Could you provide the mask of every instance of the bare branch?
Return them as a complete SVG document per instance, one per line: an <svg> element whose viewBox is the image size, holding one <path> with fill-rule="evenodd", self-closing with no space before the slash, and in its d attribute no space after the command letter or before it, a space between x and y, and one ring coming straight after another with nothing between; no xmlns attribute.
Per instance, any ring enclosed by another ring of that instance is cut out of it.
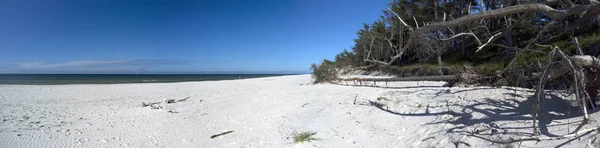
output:
<svg viewBox="0 0 600 148"><path fill-rule="evenodd" d="M470 32L468 33L460 33L448 38L442 39L439 40L445 40L443 41L448 40L450 40L460 36L466 35L470 35L474 37L478 43L478 45L482 45L482 43L479 39L474 33Z"/></svg>
<svg viewBox="0 0 600 148"><path fill-rule="evenodd" d="M568 64L572 65L572 62L573 63L585 68L591 68L600 70L600 60L596 57L588 55L576 55L569 57L565 55L562 51L559 51L560 55L563 56L564 59L569 61ZM535 44L538 46L542 47L546 47L553 48L553 47L549 45L545 45Z"/></svg>
<svg viewBox="0 0 600 148"><path fill-rule="evenodd" d="M370 44L369 47L369 51L367 55L366 59L370 58L370 55L372 51L372 46L375 39L371 33L369 33L369 34L371 38Z"/></svg>
<svg viewBox="0 0 600 148"><path fill-rule="evenodd" d="M584 54L578 41L577 37L571 37L572 40L578 55L584 55Z"/></svg>
<svg viewBox="0 0 600 148"><path fill-rule="evenodd" d="M365 62L369 62L385 65L390 65L386 62L376 60L368 59L364 59Z"/></svg>
<svg viewBox="0 0 600 148"><path fill-rule="evenodd" d="M533 40L527 45L522 49L528 50L531 45L535 43L536 45L540 46L540 45L536 43L538 39L542 36L542 34L546 32L547 29L551 26L556 23L556 21L552 21L544 26L543 29L541 29ZM519 56L518 52L517 54L508 64L503 70L502 73L503 73L508 69L509 69ZM548 48L552 48L551 46Z"/></svg>
<svg viewBox="0 0 600 148"><path fill-rule="evenodd" d="M581 93L586 94L585 91L586 91L584 87L579 87L582 85L586 85L578 81L585 78L579 68L582 65L577 66L577 68L574 66L578 63L570 59L563 51L559 50L557 46L553 47L555 48L559 54L567 63L571 69L573 73L573 81L575 82L574 86L576 98L581 99L581 103L580 107L581 107L584 114L584 121L585 121L590 118L589 117L587 110L586 101L585 97L580 97Z"/></svg>
<svg viewBox="0 0 600 148"><path fill-rule="evenodd" d="M444 11L443 20L441 21L446 21L446 13Z"/></svg>
<svg viewBox="0 0 600 148"><path fill-rule="evenodd" d="M419 27L418 23L415 17L413 16L414 21L416 25L417 30Z"/></svg>
<svg viewBox="0 0 600 148"><path fill-rule="evenodd" d="M486 37L492 36L492 33L490 32L488 27L482 26L478 26L471 29L478 29L483 28L486 32L483 34L486 35Z"/></svg>
<svg viewBox="0 0 600 148"><path fill-rule="evenodd" d="M494 40L498 38L495 37L502 35L502 32L499 32L497 33L488 39L488 41L484 44L479 46L477 50L474 52L477 52L484 48L486 46L491 42L496 41Z"/></svg>
<svg viewBox="0 0 600 148"><path fill-rule="evenodd" d="M467 14L470 14L471 10L471 8L472 7L468 6Z"/></svg>
<svg viewBox="0 0 600 148"><path fill-rule="evenodd" d="M453 34L457 34L449 27L446 28Z"/></svg>
<svg viewBox="0 0 600 148"><path fill-rule="evenodd" d="M396 51L394 48L393 44L390 39L384 38L389 44L391 48L395 51Z"/></svg>
<svg viewBox="0 0 600 148"><path fill-rule="evenodd" d="M407 25L405 21L396 13L389 8L386 9L392 13L393 13L402 24L404 26L408 27L410 32L423 33L436 29L441 28L446 28L461 25L478 20L496 17L500 17L512 14L530 12L540 12L551 18L556 20L561 19L568 16L575 15L594 16L600 13L600 5L596 4L584 5L578 5L565 10L559 10L552 8L547 5L541 4L525 4L521 5L516 5L488 11L485 11L478 14L474 14L461 17L450 21L438 22L426 25L422 27L417 27L415 31L411 26ZM384 62L380 61L375 63L386 63L386 65L389 65L402 56L405 50L409 48L413 41L416 36L411 36L406 43L407 45L401 48L399 53L392 57L392 59L388 62ZM489 44L491 42L495 40L498 36L503 33L499 32L488 39L486 43L480 45L476 51L479 51ZM414 18L417 26L418 26L415 16ZM508 64L513 63L514 59Z"/></svg>
<svg viewBox="0 0 600 148"><path fill-rule="evenodd" d="M391 57L391 60L388 62L379 61L375 60L366 59L363 61L369 62L381 64L386 65L390 65L398 59L401 58L404 53L405 50L406 52L406 49L410 48L410 46L412 42L414 37L410 37L406 43L407 43L407 45L403 47L399 47L399 53ZM408 27L411 32L413 32L413 31L412 27L408 26L401 18L400 16L389 8L386 8L395 15L404 26ZM400 33L400 38L399 43L402 43L402 33Z"/></svg>
<svg viewBox="0 0 600 148"><path fill-rule="evenodd" d="M531 113L533 121L533 134L535 135L539 135L539 132L537 126L537 117L539 110L539 106L544 94L544 85L548 76L548 71L552 62L554 55L558 49L556 47L555 49L551 51L549 56L548 57L546 66L543 71L542 75L539 79L539 80L534 96L536 96L529 99L533 99L532 108Z"/></svg>
<svg viewBox="0 0 600 148"><path fill-rule="evenodd" d="M403 25L409 28L409 30L413 31L412 30L412 27L408 25L407 26L407 22L406 24L405 21L401 19L401 18L397 13L393 11L389 8L387 8L387 10L394 14L397 18L402 24Z"/></svg>

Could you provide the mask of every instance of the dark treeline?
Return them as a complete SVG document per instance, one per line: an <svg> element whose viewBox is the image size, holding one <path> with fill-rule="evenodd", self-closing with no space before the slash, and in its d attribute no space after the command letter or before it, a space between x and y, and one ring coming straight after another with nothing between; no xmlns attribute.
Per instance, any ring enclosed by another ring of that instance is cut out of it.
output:
<svg viewBox="0 0 600 148"><path fill-rule="evenodd" d="M516 80L539 71L539 61L545 61L547 54L552 48L542 47L535 44L556 46L569 55L576 55L576 47L572 37L578 40L586 55L598 56L598 50L600 35L597 16L593 19L594 23L571 16L560 19L554 19L536 11L516 13L499 17L486 18L450 27L436 28L420 33L411 32L410 29L422 27L437 22L444 22L454 20L461 17L518 5L535 4L544 4L558 10L566 9L563 1L525 0L426 0L395 0L386 7L382 6L383 10L380 18L357 31L358 36L350 50L345 49L331 61L326 59L321 64L313 64L311 68L318 81L326 81L333 78L337 70L345 68L363 68L369 70L380 69L399 69L403 67L424 68L455 68L467 65L473 67L482 75L498 75L506 78L506 85L522 85ZM573 1L573 5L583 5L591 1ZM426 73L423 75L439 75L440 73ZM416 41L409 41L412 37Z"/></svg>

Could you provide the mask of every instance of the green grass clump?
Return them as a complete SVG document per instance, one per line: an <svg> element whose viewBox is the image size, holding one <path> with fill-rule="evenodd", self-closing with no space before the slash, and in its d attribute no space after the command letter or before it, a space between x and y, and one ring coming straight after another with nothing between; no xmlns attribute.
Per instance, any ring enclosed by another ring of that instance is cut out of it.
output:
<svg viewBox="0 0 600 148"><path fill-rule="evenodd" d="M316 133L312 132L294 132L293 134L293 138L295 143L299 143L308 142L314 140L319 140L313 137Z"/></svg>

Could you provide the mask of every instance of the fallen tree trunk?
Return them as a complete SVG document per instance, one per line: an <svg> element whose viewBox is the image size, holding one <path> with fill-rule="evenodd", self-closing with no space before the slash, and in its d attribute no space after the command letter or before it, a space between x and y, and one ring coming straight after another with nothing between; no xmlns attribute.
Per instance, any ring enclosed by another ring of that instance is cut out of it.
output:
<svg viewBox="0 0 600 148"><path fill-rule="evenodd" d="M508 15L517 13L532 12L538 12L542 13L551 18L557 20L562 19L568 16L575 15L588 15L595 16L599 13L600 9L600 5L595 4L574 6L574 7L563 10L558 10L543 4L521 4L523 5L518 5L506 7L489 11L485 11L480 13L464 16L451 21L442 22L438 22L432 23L417 29L417 32L421 33L433 30L433 29L451 27L460 25L479 20L484 19L496 17L500 17Z"/></svg>
<svg viewBox="0 0 600 148"><path fill-rule="evenodd" d="M571 56L570 59L577 64L581 65L582 67L589 68L593 68L599 70L600 70L600 62L598 58L588 55L573 55L575 56Z"/></svg>
<svg viewBox="0 0 600 148"><path fill-rule="evenodd" d="M405 77L385 78L355 78L343 79L339 79L342 81L372 81L379 82L398 81L457 81L459 77L456 75L441 75L439 76L423 76L409 77Z"/></svg>
<svg viewBox="0 0 600 148"><path fill-rule="evenodd" d="M402 25L408 28L410 34L413 34L406 43L407 46L400 48L401 52L392 57L390 61L380 61L367 58L363 61L377 64L390 65L400 58L404 53L413 43L415 37L414 35L422 34L437 29L457 26L484 19L487 19L497 17L501 17L513 14L531 12L539 12L554 20L560 20L569 16L580 15L582 20L591 20L600 14L600 4L597 4L595 0L594 3L585 5L575 5L566 9L562 10L555 9L545 4L521 4L488 11L484 11L480 13L467 15L450 21L436 22L420 27L412 28L414 27L408 25L397 13L388 8L388 11L395 15ZM487 43L478 47L478 51L487 45ZM487 42L491 42L495 35ZM581 21L585 23L589 21ZM552 3L556 1L552 0Z"/></svg>
<svg viewBox="0 0 600 148"><path fill-rule="evenodd" d="M580 66L586 68L590 68L598 70L600 70L600 62L598 58L588 55L573 55L575 56L570 56L569 59ZM562 68L555 70L553 70L549 76L550 79L556 78L564 75L570 71L569 67L562 67ZM528 78L531 79L538 79L541 75L541 73L532 73L532 75Z"/></svg>

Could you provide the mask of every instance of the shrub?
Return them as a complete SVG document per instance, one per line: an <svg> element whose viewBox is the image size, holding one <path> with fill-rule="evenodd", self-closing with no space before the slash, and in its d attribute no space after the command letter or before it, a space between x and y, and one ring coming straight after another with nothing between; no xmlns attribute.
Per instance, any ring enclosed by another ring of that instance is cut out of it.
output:
<svg viewBox="0 0 600 148"><path fill-rule="evenodd" d="M325 59L320 65L312 64L310 69L312 70L312 75L314 79L314 83L330 82L336 79L337 79L337 73L335 65L335 63L331 61Z"/></svg>

